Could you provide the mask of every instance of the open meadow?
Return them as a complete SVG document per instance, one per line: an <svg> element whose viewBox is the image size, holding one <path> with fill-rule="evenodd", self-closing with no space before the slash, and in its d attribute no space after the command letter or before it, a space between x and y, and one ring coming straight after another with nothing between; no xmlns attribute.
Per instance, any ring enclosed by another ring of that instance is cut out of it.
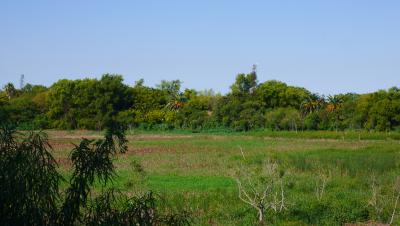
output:
<svg viewBox="0 0 400 226"><path fill-rule="evenodd" d="M0 0L0 201L0 226L311 226L400 226L400 0L374 1L353 0L317 1L310 0L268 1L156 1L10 1Z"/></svg>
<svg viewBox="0 0 400 226"><path fill-rule="evenodd" d="M241 167L260 169L266 164L273 162L277 166L283 187L285 204L281 211L274 211L271 207L266 210L265 221L270 225L343 225L347 223L374 222L400 224L400 219L394 211L400 187L398 177L400 170L400 143L397 134L345 134L333 132L281 133L256 132L251 133L178 133L132 132L127 135L129 144L127 153L119 154L114 161L117 174L113 186L128 194L139 194L145 191L151 190L161 197L162 204L176 210L190 210L193 225L257 225L257 211L239 198L237 180L241 176L237 173ZM54 155L60 166L61 173L68 179L71 165L68 157L73 143L77 144L82 137L91 138L100 138L102 133L90 131L64 131L48 130L49 138L54 149Z"/></svg>

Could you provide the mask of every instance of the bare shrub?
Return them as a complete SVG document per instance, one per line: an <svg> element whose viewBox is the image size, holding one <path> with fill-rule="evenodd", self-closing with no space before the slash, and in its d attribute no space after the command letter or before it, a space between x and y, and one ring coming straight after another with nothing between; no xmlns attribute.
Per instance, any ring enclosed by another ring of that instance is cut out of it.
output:
<svg viewBox="0 0 400 226"><path fill-rule="evenodd" d="M235 179L238 187L238 195L240 200L257 210L258 218L259 223L264 223L265 219L265 215L268 210L270 210L275 213L281 212L287 208L285 204L286 203L284 189L283 177L284 173L278 169L278 164L272 161L266 161L260 166L253 166L249 164L241 164L235 175ZM244 161L242 162L246 163L246 159L241 148L242 157Z"/></svg>
<svg viewBox="0 0 400 226"><path fill-rule="evenodd" d="M324 167L318 166L316 172L315 193L318 200L319 202L322 199L325 193L326 187L328 183L331 179L331 173L330 171L323 168Z"/></svg>
<svg viewBox="0 0 400 226"><path fill-rule="evenodd" d="M368 206L372 208L376 216L377 220L384 221L383 216L383 212L386 210L391 213L390 217L387 221L387 225L391 225L394 223L397 216L397 212L400 196L400 176L396 177L395 181L389 192L385 191L384 187L381 185L375 176L373 176L370 186L371 188L371 196L368 202Z"/></svg>

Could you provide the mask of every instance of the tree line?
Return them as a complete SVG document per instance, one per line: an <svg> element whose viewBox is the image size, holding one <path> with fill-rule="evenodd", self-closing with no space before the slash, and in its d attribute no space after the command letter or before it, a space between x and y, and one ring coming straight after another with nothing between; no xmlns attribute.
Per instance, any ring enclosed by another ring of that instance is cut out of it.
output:
<svg viewBox="0 0 400 226"><path fill-rule="evenodd" d="M103 130L111 122L117 121L133 128L160 130L181 129L196 131L220 129L236 131L245 131L261 129L280 130L356 130L383 131L400 130L400 89L396 87L371 93L362 94L350 93L327 96L319 95L301 87L291 86L279 81L273 80L262 82L257 81L257 74L255 70L245 74L238 74L235 81L230 88L230 92L225 95L217 94L211 90L199 91L192 89L181 90L181 80L167 81L163 80L155 87L146 86L143 79L137 81L132 85L124 85L122 75L105 74L100 79L60 80L49 87L28 84L18 90L12 83L6 84L0 92L0 120L15 124L21 129L46 129L50 128L61 129L88 129Z"/></svg>

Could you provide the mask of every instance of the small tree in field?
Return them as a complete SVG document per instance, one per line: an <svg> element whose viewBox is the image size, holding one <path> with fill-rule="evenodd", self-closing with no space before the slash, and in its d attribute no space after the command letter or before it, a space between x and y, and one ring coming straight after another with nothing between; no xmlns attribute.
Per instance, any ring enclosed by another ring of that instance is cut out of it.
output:
<svg viewBox="0 0 400 226"><path fill-rule="evenodd" d="M318 201L321 201L325 193L326 187L329 182L331 179L331 172L328 170L324 170L320 165L316 170L315 192Z"/></svg>
<svg viewBox="0 0 400 226"><path fill-rule="evenodd" d="M257 210L259 224L265 223L265 215L268 210L272 211L274 213L280 212L286 209L286 205L283 180L283 172L279 171L277 163L270 161L266 161L261 166L241 165L235 176L238 188L238 195L240 200ZM246 159L242 151L242 156L245 163Z"/></svg>

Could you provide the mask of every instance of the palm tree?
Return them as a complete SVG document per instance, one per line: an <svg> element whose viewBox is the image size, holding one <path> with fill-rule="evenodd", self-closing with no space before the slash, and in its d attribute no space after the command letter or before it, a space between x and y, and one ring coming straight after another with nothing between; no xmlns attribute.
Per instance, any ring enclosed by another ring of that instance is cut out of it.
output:
<svg viewBox="0 0 400 226"><path fill-rule="evenodd" d="M337 95L333 96L329 95L328 98L328 104L326 108L328 113L330 113L334 114L335 120L335 126L336 132L338 129L338 123L341 119L341 115L339 110L342 108L343 100L343 98L342 97Z"/></svg>
<svg viewBox="0 0 400 226"><path fill-rule="evenodd" d="M325 101L323 95L322 97L316 94L312 94L301 104L300 108L301 108L300 110L304 116L311 113L315 111L320 109L325 103Z"/></svg>
<svg viewBox="0 0 400 226"><path fill-rule="evenodd" d="M334 112L340 109L343 103L343 99L339 96L337 95L333 96L329 95L328 98L328 103L327 108L328 112Z"/></svg>
<svg viewBox="0 0 400 226"><path fill-rule="evenodd" d="M178 94L174 94L170 95L168 99L169 99L168 102L165 107L170 110L173 111L178 111L187 101L185 97L181 94L180 93Z"/></svg>

